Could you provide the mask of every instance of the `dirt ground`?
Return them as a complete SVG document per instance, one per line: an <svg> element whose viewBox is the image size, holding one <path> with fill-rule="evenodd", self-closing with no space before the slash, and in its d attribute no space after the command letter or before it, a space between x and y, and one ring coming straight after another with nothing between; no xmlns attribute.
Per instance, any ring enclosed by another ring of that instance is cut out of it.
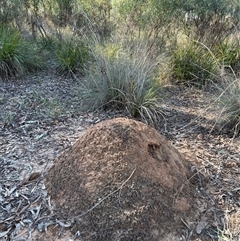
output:
<svg viewBox="0 0 240 241"><path fill-rule="evenodd" d="M93 220L98 212L102 213L101 205L85 216L86 226L81 224L86 236L92 235L91 239L84 239L84 235L75 223L74 227L70 216L80 214L73 210L68 212L56 213L54 203L48 194L44 179L47 175L47 171L58 158L63 151L71 149L88 128L103 120L127 116L124 112L115 111L88 113L80 113L76 86L77 82L70 79L60 78L51 74L43 74L22 80L0 83L0 240L101 240L98 235L110 235L110 226L106 225L106 220ZM194 188L188 198L191 207L195 205L197 209L195 215L186 215L180 220L176 221L177 228L173 230L172 226L163 223L163 229L166 233L158 233L158 229L151 228L158 217L160 221L166 220L168 216L155 215L153 220L142 221L148 211L153 213L155 209L141 209L144 197L152 201L139 187L135 193L133 182L137 185L147 186L147 182L135 169L134 162L120 177L120 172L115 176L116 183L109 182L105 190L89 187L94 195L86 196L89 200L89 205L84 201L83 211L88 210L105 197L97 194L109 193L113 192L127 180L120 194L116 192L108 199L113 199L117 202L122 200L126 195L140 195L133 199L140 205L126 203L129 208L129 213L125 212L122 218L126 220L126 226L134 221L132 217L141 217L136 222L136 228L128 232L133 238L124 235L121 240L149 240L150 229L154 237L165 236L165 240L190 240L194 241L217 240L240 240L240 141L239 137L233 139L226 134L220 135L211 130L213 117L217 114L218 110L212 106L211 93L187 88L176 88L172 87L167 90L168 96L163 106L165 114L165 120L157 129L168 141L173 146L191 163L190 173L194 173L194 178L191 184ZM151 195L157 194L162 196L159 184L151 179ZM88 226L89 221L101 223L99 227L108 226L108 231L96 231L96 225ZM143 224L148 227L149 233L139 233ZM111 216L113 206L107 208L107 215ZM121 219L114 219L117 231ZM116 213L120 212L119 203L116 203ZM168 215L171 223L172 215ZM91 231L88 235L85 230Z"/></svg>

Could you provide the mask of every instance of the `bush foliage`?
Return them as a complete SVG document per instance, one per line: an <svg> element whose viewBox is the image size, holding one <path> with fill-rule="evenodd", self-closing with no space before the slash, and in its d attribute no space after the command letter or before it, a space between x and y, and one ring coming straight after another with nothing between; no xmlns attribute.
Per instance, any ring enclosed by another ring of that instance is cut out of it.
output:
<svg viewBox="0 0 240 241"><path fill-rule="evenodd" d="M32 44L29 45L26 41L22 40L21 36L20 36L19 32L11 28L7 27L8 28L1 28L0 31L0 77L3 79L13 76L21 75L34 70L41 68L43 64L41 58L38 57L37 51L34 45Z"/></svg>
<svg viewBox="0 0 240 241"><path fill-rule="evenodd" d="M56 56L57 68L57 72L61 74L74 74L82 72L84 65L84 64L87 60L88 54L88 50L86 45L83 41L77 40L62 40L58 42L54 51Z"/></svg>
<svg viewBox="0 0 240 241"><path fill-rule="evenodd" d="M213 77L217 70L216 60L207 49L203 46L193 41L188 42L190 43L182 44L178 45L174 51L172 57L172 77L174 82L191 84L200 87L211 81Z"/></svg>

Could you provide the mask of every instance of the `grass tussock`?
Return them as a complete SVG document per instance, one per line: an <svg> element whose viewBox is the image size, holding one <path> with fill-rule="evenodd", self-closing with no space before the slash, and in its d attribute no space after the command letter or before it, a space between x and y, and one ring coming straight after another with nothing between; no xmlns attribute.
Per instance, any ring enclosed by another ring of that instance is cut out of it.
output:
<svg viewBox="0 0 240 241"><path fill-rule="evenodd" d="M6 79L9 77L22 75L35 70L39 69L43 67L43 63L41 59L37 53L37 49L34 44L30 44L23 40L19 32L9 27L5 28L0 28L0 79Z"/></svg>
<svg viewBox="0 0 240 241"><path fill-rule="evenodd" d="M59 41L54 50L56 58L57 70L58 73L66 75L68 74L73 75L71 74L81 73L83 70L84 65L87 60L88 56L88 49L86 44L81 40L63 40Z"/></svg>
<svg viewBox="0 0 240 241"><path fill-rule="evenodd" d="M220 63L221 64L225 66L229 66L235 71L237 71L240 65L240 47L239 40L237 41L232 41L228 40L230 41L225 41L214 46L213 51L216 57Z"/></svg>
<svg viewBox="0 0 240 241"><path fill-rule="evenodd" d="M234 137L240 134L240 79L236 77L233 81L232 78L229 78L223 82L225 83L220 87L219 88L220 93L218 99L218 104L221 108L221 112L217 118L217 125L221 133L222 132L228 132L232 133Z"/></svg>
<svg viewBox="0 0 240 241"><path fill-rule="evenodd" d="M130 116L141 119L146 122L152 124L157 122L159 117L163 114L160 103L161 103L162 97L160 93L160 83L155 77L154 73L157 63L155 59L151 59L151 55L146 50L143 46L137 46L133 49L120 47L122 45L107 45L103 47L98 45L92 52L93 62L89 69L84 81L81 83L80 92L84 109L89 109L93 110L110 108L121 109L126 109Z"/></svg>
<svg viewBox="0 0 240 241"><path fill-rule="evenodd" d="M217 64L215 59L212 55L208 48L194 41L191 41L178 44L177 47L173 52L171 64L172 66L172 78L173 82L178 83L183 83L200 87L212 81L212 76L216 73L217 69Z"/></svg>

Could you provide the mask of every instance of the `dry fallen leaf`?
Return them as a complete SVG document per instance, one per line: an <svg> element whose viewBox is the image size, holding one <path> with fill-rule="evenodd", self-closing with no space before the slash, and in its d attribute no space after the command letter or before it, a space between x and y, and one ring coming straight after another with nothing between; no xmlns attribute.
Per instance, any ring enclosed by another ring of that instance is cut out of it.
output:
<svg viewBox="0 0 240 241"><path fill-rule="evenodd" d="M197 234L201 234L204 229L208 226L208 222L203 220L199 222L196 228L196 232Z"/></svg>
<svg viewBox="0 0 240 241"><path fill-rule="evenodd" d="M11 228L8 229L8 230L4 232L0 232L0 238L5 237L7 235Z"/></svg>

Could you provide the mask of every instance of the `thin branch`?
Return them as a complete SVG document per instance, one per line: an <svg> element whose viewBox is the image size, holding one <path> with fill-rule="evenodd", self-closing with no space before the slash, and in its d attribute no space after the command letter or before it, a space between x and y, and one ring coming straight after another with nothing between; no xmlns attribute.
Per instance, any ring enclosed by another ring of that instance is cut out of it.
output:
<svg viewBox="0 0 240 241"><path fill-rule="evenodd" d="M76 215L73 219L73 221L75 221L85 215L90 212L99 205L110 196L122 189L125 184L130 180L136 170L136 168L135 168L127 179L122 183L120 187L110 193L102 199L89 209L81 214L77 216Z"/></svg>

